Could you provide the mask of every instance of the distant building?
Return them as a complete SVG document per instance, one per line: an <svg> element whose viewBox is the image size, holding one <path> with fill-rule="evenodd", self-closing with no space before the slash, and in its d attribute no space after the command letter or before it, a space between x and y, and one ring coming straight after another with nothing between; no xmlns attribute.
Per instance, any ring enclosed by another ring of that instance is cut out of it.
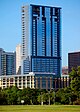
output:
<svg viewBox="0 0 80 112"><path fill-rule="evenodd" d="M62 66L62 75L68 75L68 66L64 66L63 68Z"/></svg>
<svg viewBox="0 0 80 112"><path fill-rule="evenodd" d="M16 74L21 74L21 45L19 43L16 47Z"/></svg>
<svg viewBox="0 0 80 112"><path fill-rule="evenodd" d="M54 72L55 76L56 77L60 77L61 73L61 8L57 7L43 6L39 5L35 5L29 4L31 5L23 6L22 9L22 61L22 74L26 74L30 72L37 72L41 74L39 75L38 73L38 77L39 76L44 73L48 73L53 74Z"/></svg>
<svg viewBox="0 0 80 112"><path fill-rule="evenodd" d="M0 48L0 75L2 75L2 53L4 52L2 48Z"/></svg>
<svg viewBox="0 0 80 112"><path fill-rule="evenodd" d="M58 78L54 78L54 80L51 76L47 77L46 76L44 77L35 77L35 73L31 72L32 73L21 75L7 75L6 77L4 76L0 76L0 88L3 88L1 89L6 88L12 86L16 86L20 89L27 88L27 87L37 89L44 89L48 90L52 89L57 90L57 89L66 87L70 85L70 80L68 75L62 75L62 77ZM53 83L53 87L52 85Z"/></svg>
<svg viewBox="0 0 80 112"><path fill-rule="evenodd" d="M16 53L14 52L5 52L1 47L0 50L0 75L6 75L4 76L9 75L17 74L16 73Z"/></svg>
<svg viewBox="0 0 80 112"><path fill-rule="evenodd" d="M68 53L68 72L70 73L72 68L75 67L73 68L78 68L76 67L80 66L80 52L71 52L73 53Z"/></svg>

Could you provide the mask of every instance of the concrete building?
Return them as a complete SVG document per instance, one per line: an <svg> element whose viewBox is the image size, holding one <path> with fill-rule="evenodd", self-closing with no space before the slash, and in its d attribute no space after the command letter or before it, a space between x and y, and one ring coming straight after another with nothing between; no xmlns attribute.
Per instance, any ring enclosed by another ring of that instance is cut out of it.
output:
<svg viewBox="0 0 80 112"><path fill-rule="evenodd" d="M34 74L29 73L31 74L21 75L10 75L4 76L0 76L0 86L2 89L5 88L12 86L16 86L20 89L27 88L27 87L32 88L34 88Z"/></svg>
<svg viewBox="0 0 80 112"><path fill-rule="evenodd" d="M21 45L19 43L16 47L16 74L21 74Z"/></svg>

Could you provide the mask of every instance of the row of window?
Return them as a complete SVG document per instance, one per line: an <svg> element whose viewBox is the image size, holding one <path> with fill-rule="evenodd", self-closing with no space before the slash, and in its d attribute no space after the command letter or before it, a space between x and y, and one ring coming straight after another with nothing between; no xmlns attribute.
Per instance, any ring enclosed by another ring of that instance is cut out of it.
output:
<svg viewBox="0 0 80 112"><path fill-rule="evenodd" d="M59 62L58 64L58 59L40 59L34 58L36 59L32 59L32 71L37 72L49 72L56 73L57 75L58 69L60 66ZM59 65L59 66L58 67L58 65Z"/></svg>

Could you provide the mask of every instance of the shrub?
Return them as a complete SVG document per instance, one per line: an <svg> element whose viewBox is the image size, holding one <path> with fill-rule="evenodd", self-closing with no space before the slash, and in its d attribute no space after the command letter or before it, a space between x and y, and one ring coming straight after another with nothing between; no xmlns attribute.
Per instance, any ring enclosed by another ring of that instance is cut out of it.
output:
<svg viewBox="0 0 80 112"><path fill-rule="evenodd" d="M80 105L80 99L77 99L77 100L72 103L75 105Z"/></svg>

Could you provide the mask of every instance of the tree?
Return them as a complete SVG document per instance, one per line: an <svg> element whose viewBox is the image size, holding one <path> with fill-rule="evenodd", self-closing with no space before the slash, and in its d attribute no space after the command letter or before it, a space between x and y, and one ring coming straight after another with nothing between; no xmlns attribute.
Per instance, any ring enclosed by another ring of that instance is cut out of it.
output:
<svg viewBox="0 0 80 112"><path fill-rule="evenodd" d="M72 97L71 88L70 87L66 87L66 88L59 89L56 93L56 103L63 104L72 104Z"/></svg>
<svg viewBox="0 0 80 112"><path fill-rule="evenodd" d="M74 92L77 96L77 98L80 98L80 65L76 70L74 67L69 75L71 79L71 83L70 86L73 94Z"/></svg>
<svg viewBox="0 0 80 112"><path fill-rule="evenodd" d="M11 87L8 88L3 90L4 91L6 96L7 104L17 104L17 94L18 88L15 86Z"/></svg>
<svg viewBox="0 0 80 112"><path fill-rule="evenodd" d="M0 90L0 105L4 105L7 104L6 96L4 91Z"/></svg>

